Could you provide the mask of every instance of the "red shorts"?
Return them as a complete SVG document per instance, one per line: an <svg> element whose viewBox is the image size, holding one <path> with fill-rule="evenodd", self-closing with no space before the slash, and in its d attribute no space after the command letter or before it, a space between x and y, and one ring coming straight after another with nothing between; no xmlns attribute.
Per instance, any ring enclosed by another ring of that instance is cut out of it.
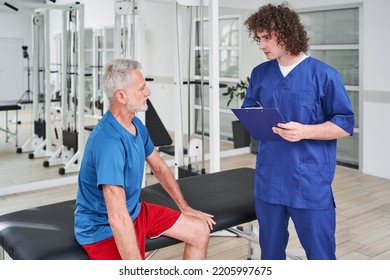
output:
<svg viewBox="0 0 390 280"><path fill-rule="evenodd" d="M146 237L151 238L157 238L172 227L176 223L182 212L170 208L145 202L141 202L141 207L139 215L133 222L136 234L141 257L145 260L145 249ZM90 244L82 245L91 260L122 260L113 237L111 237L98 242Z"/></svg>

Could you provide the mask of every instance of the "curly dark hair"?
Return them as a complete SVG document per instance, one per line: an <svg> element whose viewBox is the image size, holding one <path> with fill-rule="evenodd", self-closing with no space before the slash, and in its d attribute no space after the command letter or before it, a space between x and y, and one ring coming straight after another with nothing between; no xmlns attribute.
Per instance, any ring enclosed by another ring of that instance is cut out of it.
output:
<svg viewBox="0 0 390 280"><path fill-rule="evenodd" d="M276 34L278 44L292 55L298 55L302 52L305 52L309 49L307 33L300 21L299 15L288 7L286 3L276 6L275 5L269 4L261 6L257 12L252 14L245 22L246 25L249 32L249 37L252 37L256 42L260 42L260 38L258 38L257 33L266 31L270 34Z"/></svg>

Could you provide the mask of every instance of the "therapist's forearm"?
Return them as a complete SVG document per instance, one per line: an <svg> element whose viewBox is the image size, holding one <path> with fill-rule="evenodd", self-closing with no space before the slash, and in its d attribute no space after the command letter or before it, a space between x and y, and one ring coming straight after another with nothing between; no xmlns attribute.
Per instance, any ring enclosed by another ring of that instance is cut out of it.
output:
<svg viewBox="0 0 390 280"><path fill-rule="evenodd" d="M311 125L306 125L307 129L307 134L305 138L307 139L318 140L332 140L342 138L350 135L350 134L338 126L333 123L329 121L328 121L321 124Z"/></svg>
<svg viewBox="0 0 390 280"><path fill-rule="evenodd" d="M329 121L319 124L302 124L297 122L281 123L277 125L279 126L273 128L274 133L278 134L284 139L291 142L296 142L304 139L317 140L332 140L348 136L350 134L336 125Z"/></svg>

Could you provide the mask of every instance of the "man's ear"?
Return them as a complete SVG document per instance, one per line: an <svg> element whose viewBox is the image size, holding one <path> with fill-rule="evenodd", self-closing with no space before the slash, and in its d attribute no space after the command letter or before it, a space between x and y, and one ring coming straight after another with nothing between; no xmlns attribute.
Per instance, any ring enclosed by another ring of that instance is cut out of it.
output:
<svg viewBox="0 0 390 280"><path fill-rule="evenodd" d="M120 90L116 92L114 96L115 96L115 98L117 101L118 102L122 104L126 104L126 93L124 91Z"/></svg>

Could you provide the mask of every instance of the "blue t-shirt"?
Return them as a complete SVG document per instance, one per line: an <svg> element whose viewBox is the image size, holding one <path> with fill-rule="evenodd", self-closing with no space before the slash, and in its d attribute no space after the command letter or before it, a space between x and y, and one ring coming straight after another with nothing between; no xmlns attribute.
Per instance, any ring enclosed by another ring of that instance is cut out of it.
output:
<svg viewBox="0 0 390 280"><path fill-rule="evenodd" d="M253 69L249 87L245 98L242 107L251 107L258 106L256 100L264 107L277 107L287 122L293 121L305 124L320 124L329 120L352 135L354 127L354 115L349 98L341 78L337 71L326 64L310 56L296 66L285 78L282 74L276 60L269 61L261 64ZM334 176L336 164L336 140L303 140L296 142L283 141L260 141L256 161L256 169L254 193L256 198L269 203L277 204L306 209L327 209L335 205L331 186Z"/></svg>
<svg viewBox="0 0 390 280"><path fill-rule="evenodd" d="M132 219L136 218L140 210L139 198L143 179L144 172L145 158L153 152L154 146L149 136L147 129L137 117L134 117L132 121L136 128L137 133L136 136L127 131L113 116L110 111L107 111L90 135L87 141L79 172L75 216L75 232L76 240L81 244L90 244L113 236L108 220L107 210L101 186L105 184L110 185L122 186L125 190L127 207Z"/></svg>

